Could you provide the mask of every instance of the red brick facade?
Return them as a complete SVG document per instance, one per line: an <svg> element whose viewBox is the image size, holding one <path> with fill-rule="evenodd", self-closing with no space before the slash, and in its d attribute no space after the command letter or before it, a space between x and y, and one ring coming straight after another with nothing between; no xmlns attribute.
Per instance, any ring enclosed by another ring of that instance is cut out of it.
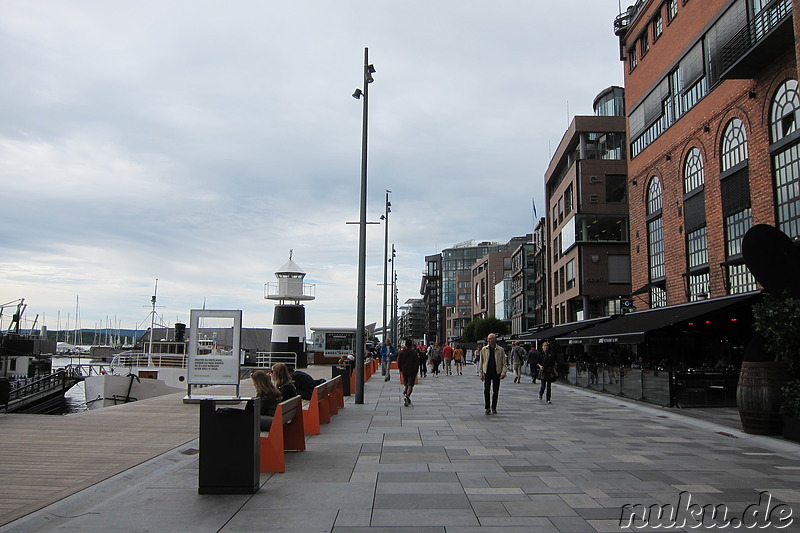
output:
<svg viewBox="0 0 800 533"><path fill-rule="evenodd" d="M760 70L750 79L726 79L711 87L702 99L638 154L631 154L628 170L629 182L631 256L631 278L633 291L650 283L648 264L648 240L646 214L648 184L653 176L659 177L662 185L662 207L667 306L687 302L685 278L687 271L687 250L684 220L683 169L687 154L694 147L699 148L704 162L704 184L710 291L710 298L727 295L724 269L720 265L726 261L724 227L721 196L721 140L724 129L732 118L742 119L747 133L752 224L775 224L775 197L769 148L770 114L772 100L779 85L788 78L797 79L797 38L793 47L762 59ZM731 4L730 0L677 0L678 14L668 23L666 11L668 1L645 1L621 40L621 48L627 52L645 32L650 32L649 49L632 70L625 62L625 84L627 108L630 114ZM662 11L663 33L653 42L651 29L658 9ZM794 16L795 36L800 29L798 17ZM793 0L795 14L800 0Z"/></svg>

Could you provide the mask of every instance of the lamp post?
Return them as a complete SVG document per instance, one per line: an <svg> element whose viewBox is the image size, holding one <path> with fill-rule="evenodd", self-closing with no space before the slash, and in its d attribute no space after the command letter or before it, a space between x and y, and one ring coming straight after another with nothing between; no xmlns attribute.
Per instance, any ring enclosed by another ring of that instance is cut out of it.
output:
<svg viewBox="0 0 800 533"><path fill-rule="evenodd" d="M392 272L391 274L392 280L391 284L392 290L391 304L392 308L391 322L392 320L391 331L392 333L391 338L392 342L395 347L397 346L397 329L395 309L396 295L396 280L395 261L396 253L394 243L392 246L391 257L389 260L392 264Z"/></svg>
<svg viewBox="0 0 800 533"><path fill-rule="evenodd" d="M352 96L357 99L362 99L363 107L361 180L360 203L358 281L357 310L356 339L356 357L355 404L364 404L364 378L365 340L364 336L365 320L366 237L367 187L367 149L368 127L368 84L374 81L372 75L375 71L375 67L368 62L368 48L364 48L363 90L357 88Z"/></svg>
<svg viewBox="0 0 800 533"><path fill-rule="evenodd" d="M389 194L393 191L385 190L386 195L385 208L385 214L382 218L384 219L385 227L384 259L383 278L383 312L382 316L383 332L383 340L387 339L387 287L388 250L388 234L389 216L391 204L389 200Z"/></svg>

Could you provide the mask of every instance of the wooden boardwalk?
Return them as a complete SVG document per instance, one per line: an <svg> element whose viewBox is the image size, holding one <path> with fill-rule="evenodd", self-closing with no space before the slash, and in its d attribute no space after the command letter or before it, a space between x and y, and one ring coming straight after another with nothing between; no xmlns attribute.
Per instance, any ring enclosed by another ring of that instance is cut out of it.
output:
<svg viewBox="0 0 800 533"><path fill-rule="evenodd" d="M199 406L183 404L183 392L111 407L61 416L52 415L0 414L0 526L33 512L70 495L196 439L199 433ZM234 395L234 386L210 387L194 394ZM315 378L330 377L330 367L312 367L305 370ZM240 394L247 397L254 393L251 380L244 380L240 387Z"/></svg>

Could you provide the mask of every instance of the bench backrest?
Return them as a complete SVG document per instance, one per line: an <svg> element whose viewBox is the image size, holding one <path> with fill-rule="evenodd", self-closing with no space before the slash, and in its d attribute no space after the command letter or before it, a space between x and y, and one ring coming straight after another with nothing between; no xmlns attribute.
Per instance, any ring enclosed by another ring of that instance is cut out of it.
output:
<svg viewBox="0 0 800 533"><path fill-rule="evenodd" d="M315 390L317 391L317 397L319 401L323 400L327 396L328 392L328 388L327 381L315 386Z"/></svg>
<svg viewBox="0 0 800 533"><path fill-rule="evenodd" d="M302 399L299 395L291 398L280 403L282 410L282 420L284 425L290 423L294 418L296 414L298 409L302 409Z"/></svg>

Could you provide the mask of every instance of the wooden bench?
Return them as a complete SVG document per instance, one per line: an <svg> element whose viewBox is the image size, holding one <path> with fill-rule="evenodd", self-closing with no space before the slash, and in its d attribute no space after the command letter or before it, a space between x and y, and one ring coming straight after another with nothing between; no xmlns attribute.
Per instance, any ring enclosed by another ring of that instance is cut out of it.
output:
<svg viewBox="0 0 800 533"><path fill-rule="evenodd" d="M329 380L332 385L333 391L334 393L333 398L336 405L336 410L344 408L344 392L343 385L342 376L337 376Z"/></svg>
<svg viewBox="0 0 800 533"><path fill-rule="evenodd" d="M315 386L312 392L311 398L306 405L304 401L303 412L304 410L303 419L304 433L307 435L319 435L321 431L320 427L321 423L330 423L329 383L333 380L329 380ZM341 381L341 376L336 377Z"/></svg>
<svg viewBox="0 0 800 533"><path fill-rule="evenodd" d="M278 404L273 419L271 427L269 432L261 432L260 441L260 473L266 473L285 472L285 458L284 451L302 451L306 450L305 441L302 402L301 396L296 396Z"/></svg>

